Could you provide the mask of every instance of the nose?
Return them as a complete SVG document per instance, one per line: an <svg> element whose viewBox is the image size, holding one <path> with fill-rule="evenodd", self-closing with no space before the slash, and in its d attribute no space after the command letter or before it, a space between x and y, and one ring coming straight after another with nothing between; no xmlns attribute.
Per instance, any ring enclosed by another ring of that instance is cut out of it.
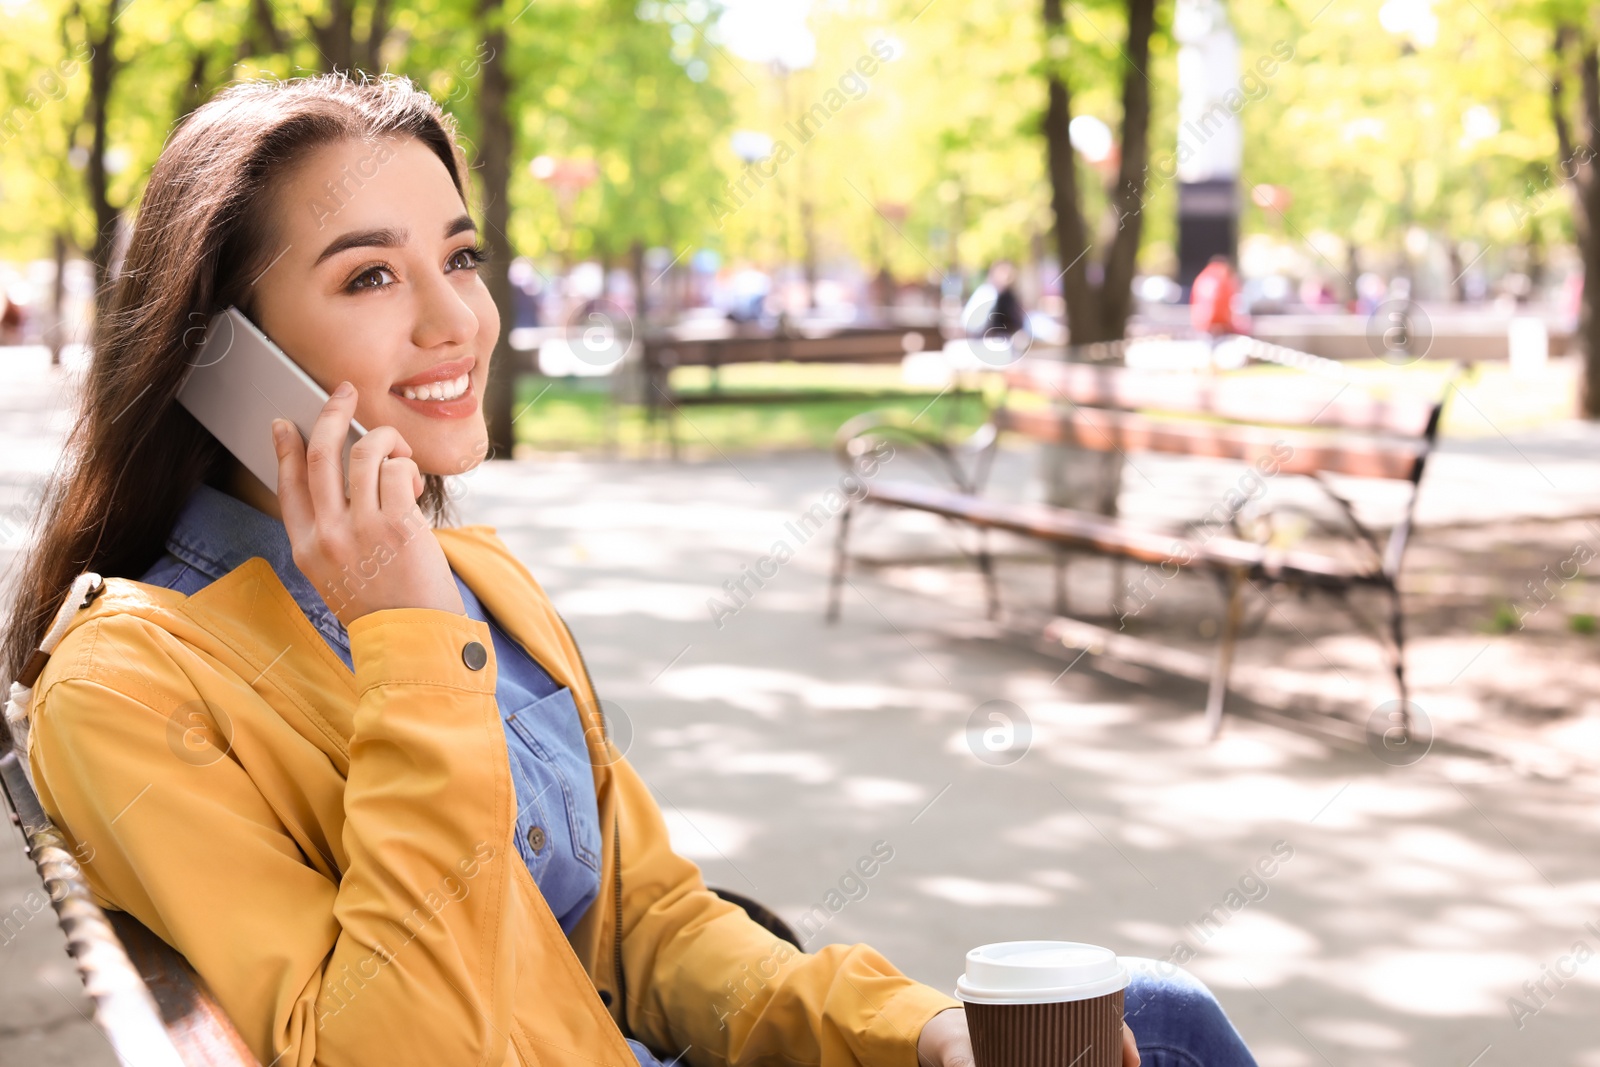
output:
<svg viewBox="0 0 1600 1067"><path fill-rule="evenodd" d="M463 299L459 284L451 275L441 272L427 272L425 278L415 286L418 298L412 339L418 348L452 347L465 345L476 337L483 325L474 309Z"/></svg>

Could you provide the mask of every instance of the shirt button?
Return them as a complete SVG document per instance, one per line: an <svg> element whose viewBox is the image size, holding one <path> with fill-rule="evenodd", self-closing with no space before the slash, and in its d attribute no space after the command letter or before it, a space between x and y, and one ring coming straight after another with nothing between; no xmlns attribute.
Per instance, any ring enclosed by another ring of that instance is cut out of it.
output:
<svg viewBox="0 0 1600 1067"><path fill-rule="evenodd" d="M527 842L532 852L537 855L541 852L546 842L546 833L540 826L534 825L527 831Z"/></svg>
<svg viewBox="0 0 1600 1067"><path fill-rule="evenodd" d="M462 649L462 660L468 668L475 671L483 669L487 661L487 653L485 648L479 641L470 641Z"/></svg>

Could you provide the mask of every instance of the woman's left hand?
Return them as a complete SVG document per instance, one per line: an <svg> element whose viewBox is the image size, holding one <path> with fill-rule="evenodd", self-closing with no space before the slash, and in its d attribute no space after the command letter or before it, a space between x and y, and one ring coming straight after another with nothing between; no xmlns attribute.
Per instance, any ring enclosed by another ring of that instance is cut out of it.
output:
<svg viewBox="0 0 1600 1067"><path fill-rule="evenodd" d="M974 1067L974 1059L965 1011L960 1008L951 1008L936 1014L924 1027L919 1036L917 1047L919 1062L923 1067ZM1122 1067L1139 1067L1140 1059L1132 1032L1124 1022L1122 1031L1123 1041Z"/></svg>

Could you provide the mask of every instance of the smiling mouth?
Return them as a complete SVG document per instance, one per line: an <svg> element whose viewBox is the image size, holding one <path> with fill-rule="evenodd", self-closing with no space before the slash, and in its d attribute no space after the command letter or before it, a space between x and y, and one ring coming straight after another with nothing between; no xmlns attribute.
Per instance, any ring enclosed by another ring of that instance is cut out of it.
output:
<svg viewBox="0 0 1600 1067"><path fill-rule="evenodd" d="M391 394L413 401L446 401L456 399L467 393L471 386L470 376L478 361L472 356L440 363L409 379L393 384L390 388Z"/></svg>
<svg viewBox="0 0 1600 1067"><path fill-rule="evenodd" d="M470 384L470 373L463 373L459 377L413 386L396 386L391 390L406 399L422 401L434 400L434 401L454 399L466 393Z"/></svg>

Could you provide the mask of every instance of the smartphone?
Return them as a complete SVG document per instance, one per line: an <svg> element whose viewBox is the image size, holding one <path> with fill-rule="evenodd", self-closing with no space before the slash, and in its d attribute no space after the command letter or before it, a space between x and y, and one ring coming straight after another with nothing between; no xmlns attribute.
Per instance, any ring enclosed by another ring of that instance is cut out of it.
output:
<svg viewBox="0 0 1600 1067"><path fill-rule="evenodd" d="M270 429L272 418L281 417L296 425L305 441L330 395L234 305L214 315L206 327L205 337L178 392L178 401L272 492L277 493L278 460ZM350 447L368 431L352 418L342 452L341 465L347 484Z"/></svg>

